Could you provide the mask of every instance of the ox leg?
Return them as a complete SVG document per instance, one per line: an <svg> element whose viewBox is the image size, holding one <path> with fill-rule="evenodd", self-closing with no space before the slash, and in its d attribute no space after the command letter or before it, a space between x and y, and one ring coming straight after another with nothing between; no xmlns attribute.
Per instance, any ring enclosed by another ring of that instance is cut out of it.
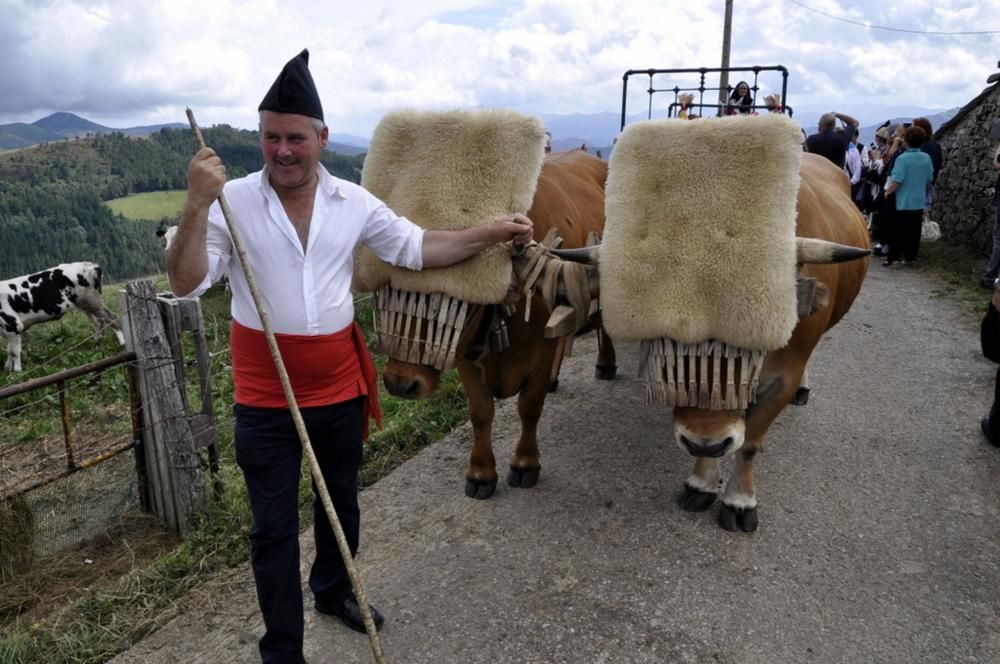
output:
<svg viewBox="0 0 1000 664"><path fill-rule="evenodd" d="M495 491L497 483L496 463L492 447L492 427L495 410L493 396L487 386L482 367L474 364L459 363L459 372L468 398L470 418L473 429L473 442L466 474L465 492L468 497L483 500L492 496Z"/></svg>
<svg viewBox="0 0 1000 664"><path fill-rule="evenodd" d="M7 345L7 357L4 368L7 372L20 372L22 368L20 354L21 356L22 337L20 333L6 333Z"/></svg>
<svg viewBox="0 0 1000 664"><path fill-rule="evenodd" d="M595 377L599 380L611 380L615 378L617 370L615 350L611 338L606 332L603 326L597 329L598 347L598 358L595 370Z"/></svg>
<svg viewBox="0 0 1000 664"><path fill-rule="evenodd" d="M747 441L744 446L735 456L732 476L727 485L719 515L719 525L729 531L741 530L748 533L756 531L758 527L757 501L754 480L754 461L761 447L761 441Z"/></svg>
<svg viewBox="0 0 1000 664"><path fill-rule="evenodd" d="M678 498L678 504L683 510L691 512L701 512L707 510L713 503L722 491L724 482L721 476L719 459L703 457L696 459L692 474L686 479L684 489Z"/></svg>
<svg viewBox="0 0 1000 664"><path fill-rule="evenodd" d="M792 405L802 406L808 403L810 391L808 377L808 367L803 373L798 387L791 401Z"/></svg>
<svg viewBox="0 0 1000 664"><path fill-rule="evenodd" d="M546 390L539 380L532 378L518 396L518 411L521 423L521 433L512 459L507 481L509 486L521 488L531 488L536 485L540 472L540 457L537 438L537 426L543 409Z"/></svg>
<svg viewBox="0 0 1000 664"><path fill-rule="evenodd" d="M567 344L567 337L564 336L557 339L556 346L555 356L553 360L548 391L551 393L557 392L559 381L559 375L566 350Z"/></svg>

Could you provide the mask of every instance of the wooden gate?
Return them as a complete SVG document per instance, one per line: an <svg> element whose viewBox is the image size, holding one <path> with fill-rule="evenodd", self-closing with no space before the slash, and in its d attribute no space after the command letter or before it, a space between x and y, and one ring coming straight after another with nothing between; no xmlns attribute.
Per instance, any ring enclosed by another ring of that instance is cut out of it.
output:
<svg viewBox="0 0 1000 664"><path fill-rule="evenodd" d="M176 299L168 295L158 295L151 280L128 282L122 294L123 328L127 348L135 353L138 370L138 387L142 405L144 465L148 488L149 509L183 537L189 531L191 516L203 507L205 496L204 471L207 467L214 473L219 466L213 415L208 355L200 303L196 300ZM194 347L201 398L197 412L190 414L186 369L182 348L183 335L190 332Z"/></svg>

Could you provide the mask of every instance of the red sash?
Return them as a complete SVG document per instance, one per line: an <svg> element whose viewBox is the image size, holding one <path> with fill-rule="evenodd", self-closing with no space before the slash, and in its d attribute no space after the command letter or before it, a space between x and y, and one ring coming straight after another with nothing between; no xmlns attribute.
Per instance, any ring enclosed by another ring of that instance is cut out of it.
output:
<svg viewBox="0 0 1000 664"><path fill-rule="evenodd" d="M274 334L299 407L325 406L365 396L363 439L368 439L370 418L374 418L379 429L382 425L382 413L379 405L376 369L360 327L356 322L340 331L326 335L308 335ZM235 402L247 406L270 408L287 408L288 404L264 333L241 325L234 320L231 327L231 345Z"/></svg>

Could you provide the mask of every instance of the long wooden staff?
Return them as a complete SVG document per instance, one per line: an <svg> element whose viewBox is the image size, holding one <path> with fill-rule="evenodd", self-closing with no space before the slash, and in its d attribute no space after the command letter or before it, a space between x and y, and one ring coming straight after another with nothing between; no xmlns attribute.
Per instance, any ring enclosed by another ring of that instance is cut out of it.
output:
<svg viewBox="0 0 1000 664"><path fill-rule="evenodd" d="M385 659L360 576L354 564L350 549L332 502L298 405L252 270L237 229L232 218L232 214L224 195L220 192L219 202L263 328L272 357L277 369L293 420L318 491L334 534L352 585L369 639L374 659L379 664L384 664ZM206 147L203 137L190 108L185 111L200 150Z"/></svg>

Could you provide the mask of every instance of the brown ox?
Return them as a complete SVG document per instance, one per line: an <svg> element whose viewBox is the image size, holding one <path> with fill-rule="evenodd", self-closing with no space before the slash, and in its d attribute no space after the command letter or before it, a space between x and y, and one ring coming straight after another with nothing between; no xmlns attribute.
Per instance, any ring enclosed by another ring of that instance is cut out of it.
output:
<svg viewBox="0 0 1000 664"><path fill-rule="evenodd" d="M718 523L727 530L755 531L758 525L757 502L753 473L755 456L762 449L764 437L773 421L797 393L811 354L822 336L846 314L860 290L867 270L867 260L853 260L835 264L805 264L802 269L803 276L817 278L828 290L828 298L814 304L813 313L800 319L787 346L766 356L755 401L746 411L716 411L693 408L674 408L674 433L677 444L697 458L693 472L687 479L678 503L685 511L704 511L712 504L725 485ZM797 237L815 238L866 249L869 242L864 220L851 200L849 184L842 171L822 156L804 154L801 169L801 184L797 204ZM735 455L732 477L724 484L719 467L719 457ZM840 259L858 258L845 253Z"/></svg>
<svg viewBox="0 0 1000 664"><path fill-rule="evenodd" d="M518 408L522 429L511 463L507 481L511 487L530 488L536 484L540 470L539 454L536 431L554 371L561 358L562 340L543 338L549 311L540 297L532 297L530 322L524 322L525 298L521 297L515 313L508 319L510 344L508 350L473 360L465 357L466 351L485 323L484 308L480 307L466 327L457 349L457 366L468 400L474 438L466 474L465 495L479 499L489 498L497 486L497 474L491 439L495 398L507 398L518 394ZM545 160L531 208L527 214L533 220L535 240L540 240L553 228L563 239L565 248L583 247L589 231L602 232L604 225L604 186L607 175L607 163L580 150L550 154ZM391 394L406 398L424 398L436 390L441 373L432 367L390 359L383 372L384 385ZM612 379L616 371L614 351L609 339L599 330L600 347L596 375L602 379Z"/></svg>

